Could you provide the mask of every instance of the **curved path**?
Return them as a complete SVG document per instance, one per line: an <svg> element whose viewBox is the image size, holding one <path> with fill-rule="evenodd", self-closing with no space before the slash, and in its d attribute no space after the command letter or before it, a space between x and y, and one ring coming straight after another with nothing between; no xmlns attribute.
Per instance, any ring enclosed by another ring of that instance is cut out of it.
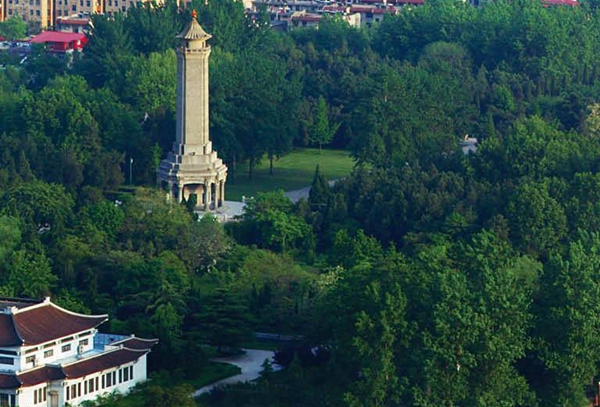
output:
<svg viewBox="0 0 600 407"><path fill-rule="evenodd" d="M308 199L310 190L311 188L310 186L302 188L285 192L285 196L289 198L293 203L297 203L299 200L303 198ZM334 185L339 179L334 179L336 180L329 180L328 183L329 187L333 187Z"/></svg>
<svg viewBox="0 0 600 407"><path fill-rule="evenodd" d="M262 366L265 360L268 359L273 363L274 352L254 349L243 349L244 354L227 357L210 359L213 361L232 364L240 367L241 373L237 375L226 378L200 388L195 391L192 395L192 397L196 397L202 394L209 392L214 388L219 386L250 381L257 379L263 369Z"/></svg>

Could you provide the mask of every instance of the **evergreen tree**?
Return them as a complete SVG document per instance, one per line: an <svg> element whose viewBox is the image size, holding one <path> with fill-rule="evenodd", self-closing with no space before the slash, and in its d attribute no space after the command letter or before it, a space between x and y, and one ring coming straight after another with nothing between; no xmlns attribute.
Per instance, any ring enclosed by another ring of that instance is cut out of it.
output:
<svg viewBox="0 0 600 407"><path fill-rule="evenodd" d="M320 167L321 166L317 165L315 171L309 193L308 201L312 210L317 211L323 211L328 203L331 195L330 189L328 183L323 175L320 171Z"/></svg>

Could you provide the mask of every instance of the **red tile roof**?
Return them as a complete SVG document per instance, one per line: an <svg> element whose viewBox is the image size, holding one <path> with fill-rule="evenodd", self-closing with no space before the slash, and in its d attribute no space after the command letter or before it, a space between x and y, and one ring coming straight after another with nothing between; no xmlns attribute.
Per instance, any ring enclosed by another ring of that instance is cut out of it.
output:
<svg viewBox="0 0 600 407"><path fill-rule="evenodd" d="M134 337L131 337L120 341L114 342L109 345L116 346L121 345L125 348L135 350L149 350L158 343L158 339L146 339Z"/></svg>
<svg viewBox="0 0 600 407"><path fill-rule="evenodd" d="M18 346L22 345L22 340L18 335L15 330L12 315L8 314L0 314L0 345L5 347Z"/></svg>
<svg viewBox="0 0 600 407"><path fill-rule="evenodd" d="M129 338L120 342L125 347L125 343L133 348L126 348L124 347L94 356L75 361L67 365L61 367L57 366L44 366L16 374L0 374L0 389L10 389L33 386L43 383L47 383L54 380L73 379L82 377L126 364L135 361L149 352L151 347L159 341L155 339ZM141 349L133 349L134 345Z"/></svg>
<svg viewBox="0 0 600 407"><path fill-rule="evenodd" d="M148 352L148 350L134 350L124 348L105 353L98 356L87 358L62 367L62 370L68 380L85 376L118 366L137 360Z"/></svg>
<svg viewBox="0 0 600 407"><path fill-rule="evenodd" d="M51 341L55 339L92 329L109 319L107 315L85 315L71 312L53 304L48 301L13 310L11 314L0 314L0 346L35 345ZM7 302L0 301L0 306Z"/></svg>
<svg viewBox="0 0 600 407"><path fill-rule="evenodd" d="M74 313L63 309L51 303L31 309L26 309L13 315L13 317L18 335L23 339L25 345L33 345L51 341L51 340L81 332L94 328L99 325L108 320L108 315L98 315L92 316Z"/></svg>
<svg viewBox="0 0 600 407"><path fill-rule="evenodd" d="M406 4L421 5L425 3L425 0L389 0L389 3L394 4L400 4L398 5Z"/></svg>
<svg viewBox="0 0 600 407"><path fill-rule="evenodd" d="M91 20L85 19L66 19L62 18L64 19L57 19L57 23L63 25L76 25L85 26L89 25L90 21Z"/></svg>
<svg viewBox="0 0 600 407"><path fill-rule="evenodd" d="M57 43L70 43L76 41L84 41L86 37L84 34L78 33L71 33L50 31L46 31L34 37L29 41L32 43L46 43L50 42Z"/></svg>
<svg viewBox="0 0 600 407"><path fill-rule="evenodd" d="M575 6L579 6L579 2L575 0L544 0L541 2L545 5L562 5L574 7Z"/></svg>
<svg viewBox="0 0 600 407"><path fill-rule="evenodd" d="M20 383L17 378L14 374L0 374L0 389L14 389L20 387Z"/></svg>
<svg viewBox="0 0 600 407"><path fill-rule="evenodd" d="M361 6L362 5L351 6L350 12L368 13L372 12L377 8L374 6L369 6L365 5Z"/></svg>
<svg viewBox="0 0 600 407"><path fill-rule="evenodd" d="M17 375L22 387L34 386L42 383L46 383L52 380L60 380L65 378L65 375L59 367L43 366L42 367L31 370L21 373Z"/></svg>

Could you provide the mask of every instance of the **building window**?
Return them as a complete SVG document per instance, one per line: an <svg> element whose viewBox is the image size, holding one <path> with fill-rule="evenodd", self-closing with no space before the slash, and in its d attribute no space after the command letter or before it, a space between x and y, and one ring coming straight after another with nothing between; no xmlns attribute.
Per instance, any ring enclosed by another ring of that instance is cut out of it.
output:
<svg viewBox="0 0 600 407"><path fill-rule="evenodd" d="M43 388L35 390L34 393L34 404L42 403L43 402L47 401L47 387L43 387Z"/></svg>
<svg viewBox="0 0 600 407"><path fill-rule="evenodd" d="M134 377L133 372L133 366L131 366L129 367L130 371L130 378L132 381Z"/></svg>
<svg viewBox="0 0 600 407"><path fill-rule="evenodd" d="M44 358L47 358L53 356L53 350L46 350L48 351L44 351Z"/></svg>
<svg viewBox="0 0 600 407"><path fill-rule="evenodd" d="M14 365L14 359L12 358L4 357L0 357L0 364L10 365Z"/></svg>
<svg viewBox="0 0 600 407"><path fill-rule="evenodd" d="M124 381L128 381L129 379L129 369L128 367L124 369Z"/></svg>
<svg viewBox="0 0 600 407"><path fill-rule="evenodd" d="M13 14L11 9L9 9L8 12L9 15L12 15Z"/></svg>
<svg viewBox="0 0 600 407"><path fill-rule="evenodd" d="M88 0L86 1L86 5L88 8L91 7L91 2L92 1Z"/></svg>
<svg viewBox="0 0 600 407"><path fill-rule="evenodd" d="M79 346L87 346L89 343L89 339L86 339L79 341Z"/></svg>
<svg viewBox="0 0 600 407"><path fill-rule="evenodd" d="M30 356L26 357L26 363L34 363L35 361L35 356Z"/></svg>
<svg viewBox="0 0 600 407"><path fill-rule="evenodd" d="M32 17L33 13L33 10L30 10L30 14Z"/></svg>
<svg viewBox="0 0 600 407"><path fill-rule="evenodd" d="M76 5L72 5L71 9L73 10L71 11L76 11L77 10Z"/></svg>
<svg viewBox="0 0 600 407"><path fill-rule="evenodd" d="M71 344L66 344L68 345L63 345L61 349L63 353L64 352L67 352L71 350ZM60 14L60 9L59 11L59 16Z"/></svg>
<svg viewBox="0 0 600 407"><path fill-rule="evenodd" d="M57 12L58 16L62 16L62 10L59 9Z"/></svg>
<svg viewBox="0 0 600 407"><path fill-rule="evenodd" d="M69 400L70 396L70 389L67 385L66 390L66 394L65 399L68 400Z"/></svg>
<svg viewBox="0 0 600 407"><path fill-rule="evenodd" d="M39 18L40 14L40 10L36 10L36 16L38 16Z"/></svg>
<svg viewBox="0 0 600 407"><path fill-rule="evenodd" d="M123 381L123 369L119 369L119 383L122 383Z"/></svg>

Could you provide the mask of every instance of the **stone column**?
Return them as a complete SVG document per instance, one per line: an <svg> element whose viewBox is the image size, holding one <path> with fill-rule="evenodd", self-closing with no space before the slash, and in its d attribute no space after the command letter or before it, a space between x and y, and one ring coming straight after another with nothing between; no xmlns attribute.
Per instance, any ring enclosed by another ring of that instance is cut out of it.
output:
<svg viewBox="0 0 600 407"><path fill-rule="evenodd" d="M208 189L206 183L205 183L201 186L203 186L203 199L204 209L205 211L208 210Z"/></svg>
<svg viewBox="0 0 600 407"><path fill-rule="evenodd" d="M225 180L224 182L223 180L219 182L219 184L221 191L221 206L224 207L225 197L225 190L224 186L225 184Z"/></svg>
<svg viewBox="0 0 600 407"><path fill-rule="evenodd" d="M217 210L219 206L219 204L221 197L221 193L218 178L215 182L215 210Z"/></svg>
<svg viewBox="0 0 600 407"><path fill-rule="evenodd" d="M207 196L208 210L210 210L213 208L211 207L212 201L212 182L209 182L207 188Z"/></svg>
<svg viewBox="0 0 600 407"><path fill-rule="evenodd" d="M182 186L178 185L178 203L181 203L183 199L183 196L184 186Z"/></svg>

